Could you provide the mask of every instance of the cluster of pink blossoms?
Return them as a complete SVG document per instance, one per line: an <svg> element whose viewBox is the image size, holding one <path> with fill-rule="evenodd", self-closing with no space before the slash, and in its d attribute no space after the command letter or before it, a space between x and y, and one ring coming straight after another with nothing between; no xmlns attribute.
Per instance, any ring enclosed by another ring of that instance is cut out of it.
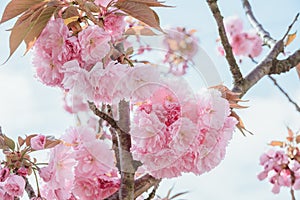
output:
<svg viewBox="0 0 300 200"><path fill-rule="evenodd" d="M210 170L219 164L225 155L226 147L231 138L236 123L236 119L230 116L230 110L228 101L222 98L220 92L214 89L206 90L194 97L191 92L187 90L188 86L183 82L177 81L167 83L165 86L157 86L149 99L136 106L133 121L131 128L131 134L133 142L132 152L135 159L140 160L143 164L141 171L147 172L158 178L170 178L179 176L184 172L191 172L197 174L201 174Z"/></svg>
<svg viewBox="0 0 300 200"><path fill-rule="evenodd" d="M19 197L23 196L24 191L25 187L25 181L22 175L10 174L10 170L7 168L2 168L0 171L0 199L9 200L14 200L14 197Z"/></svg>
<svg viewBox="0 0 300 200"><path fill-rule="evenodd" d="M186 74L187 69L189 65L189 62L192 62L193 57L195 56L198 50L197 38L193 35L193 30L189 31L188 32L185 28L177 27L178 28L171 29L168 31L165 37L163 42L165 47L167 48L167 52L165 56L164 63L166 63L170 66L169 72L177 76L183 75Z"/></svg>
<svg viewBox="0 0 300 200"><path fill-rule="evenodd" d="M49 165L39 169L39 174L45 183L43 186L42 196L48 199L65 199L74 200L78 199L82 200L99 199L104 199L114 193L119 189L119 179L118 170L115 166L114 154L109 145L105 141L97 139L94 130L86 126L80 126L75 128L71 128L67 130L65 135L61 136L64 143L56 146L51 150Z"/></svg>
<svg viewBox="0 0 300 200"><path fill-rule="evenodd" d="M258 178L259 180L263 180L269 177L269 182L273 185L272 192L276 194L280 192L280 187L290 187L294 189L295 190L300 190L300 163L296 160L291 160L287 154L283 151L281 150L273 151L275 150L269 150L268 152L261 155L260 159L260 163L264 168L264 169L259 175L258 173Z"/></svg>
<svg viewBox="0 0 300 200"><path fill-rule="evenodd" d="M262 50L262 45L263 43L261 39L254 30L246 31L243 30L243 23L241 19L236 16L233 16L229 17L224 20L225 28L228 38L229 38L229 42L232 48L233 53L238 56L245 56L253 58L258 56L261 54ZM222 48L221 46L217 48L221 55L225 54L223 47Z"/></svg>

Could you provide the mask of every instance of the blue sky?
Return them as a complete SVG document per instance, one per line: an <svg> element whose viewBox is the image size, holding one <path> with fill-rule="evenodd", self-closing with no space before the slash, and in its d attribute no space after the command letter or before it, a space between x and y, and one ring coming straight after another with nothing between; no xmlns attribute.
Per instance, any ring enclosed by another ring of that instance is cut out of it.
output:
<svg viewBox="0 0 300 200"><path fill-rule="evenodd" d="M180 178L167 180L162 183L159 192L162 196L175 183L175 192L190 191L184 198L194 200L215 200L223 199L238 200L251 200L255 199L268 200L290 199L289 191L285 189L278 195L272 195L271 186L267 181L261 182L257 180L256 175L262 170L258 163L260 154L268 149L267 143L274 139L281 139L285 137L287 125L295 130L299 130L300 115L279 91L273 85L266 77L245 95L244 99L250 100L247 104L250 108L238 111L248 128L255 135L245 137L237 131L229 145L225 159L218 167L206 174L199 176L188 174ZM24 49L23 45L5 65L0 66L0 124L5 133L14 136L32 133L54 134L58 135L73 123L73 117L63 111L60 90L44 86L33 77L33 71L30 61L31 55L22 56ZM168 0L167 4L177 6L173 8L163 8L157 9L161 18L162 27L181 26L198 30L197 35L200 40L200 45L213 61L223 83L230 88L232 80L226 63L223 57L219 56L216 51L217 28L205 1L179 0ZM289 25L300 10L300 5L298 0L281 1L277 0L267 0L263 1L251 1L255 14L269 32L277 39L283 36ZM299 81L295 69L277 78L279 82L298 103L300 103L300 96ZM251 29L245 18L240 1L234 0L219 1L224 16L237 15L244 19L246 29ZM8 34L5 30L12 26L8 23L0 26L0 62L2 63L8 57ZM255 65L244 57L241 69L244 74L250 71ZM299 45L300 40L298 36L295 41L288 47L288 51L293 52ZM2 0L0 4L0 12L2 13L7 0ZM300 22L298 21L293 28L292 32L300 29ZM296 197L300 198L300 192L296 192ZM269 51L266 47L264 53Z"/></svg>

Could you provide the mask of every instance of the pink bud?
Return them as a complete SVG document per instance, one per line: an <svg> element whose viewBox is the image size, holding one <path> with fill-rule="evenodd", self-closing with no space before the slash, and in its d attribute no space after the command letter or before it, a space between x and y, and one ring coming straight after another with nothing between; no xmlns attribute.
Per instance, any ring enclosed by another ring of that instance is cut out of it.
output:
<svg viewBox="0 0 300 200"><path fill-rule="evenodd" d="M8 177L10 174L10 170L7 168L3 168L2 170L1 168L0 175L0 182L4 182Z"/></svg>
<svg viewBox="0 0 300 200"><path fill-rule="evenodd" d="M38 135L36 136L32 138L31 138L30 142L31 146L34 150L39 150L44 149L44 148L46 141L46 137L43 135Z"/></svg>
<svg viewBox="0 0 300 200"><path fill-rule="evenodd" d="M28 175L28 169L24 167L20 167L22 168L19 168L17 172L19 174L17 175L24 176Z"/></svg>

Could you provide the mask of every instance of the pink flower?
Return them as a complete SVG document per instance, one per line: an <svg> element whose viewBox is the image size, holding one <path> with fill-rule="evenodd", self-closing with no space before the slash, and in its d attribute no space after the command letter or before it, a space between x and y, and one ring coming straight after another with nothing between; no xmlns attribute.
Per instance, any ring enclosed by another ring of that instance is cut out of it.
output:
<svg viewBox="0 0 300 200"><path fill-rule="evenodd" d="M51 86L60 86L61 82L63 78L63 74L60 72L60 68L66 60L65 59L65 55L69 53L69 49L66 44L66 41L68 37L69 33L68 27L64 24L63 19L59 18L49 21L49 22L41 34L34 46L34 52L33 63L36 69L36 73L38 78L45 84Z"/></svg>
<svg viewBox="0 0 300 200"><path fill-rule="evenodd" d="M27 176L28 174L28 168L22 167L17 170L18 175L23 176Z"/></svg>
<svg viewBox="0 0 300 200"><path fill-rule="evenodd" d="M110 13L104 17L104 29L114 38L119 38L124 32L126 24L124 20L124 16L116 15L112 13Z"/></svg>
<svg viewBox="0 0 300 200"><path fill-rule="evenodd" d="M97 62L101 62L102 58L106 56L109 52L110 50L110 46L108 43L111 39L110 35L97 25L92 25L90 26L89 27L78 33L78 39L81 46L81 57L84 62L88 65L93 65L97 63Z"/></svg>
<svg viewBox="0 0 300 200"><path fill-rule="evenodd" d="M107 5L111 2L116 1L114 0L95 0L94 3L99 6L106 7L107 7Z"/></svg>
<svg viewBox="0 0 300 200"><path fill-rule="evenodd" d="M46 166L48 167L43 167L39 169L39 174L42 179L46 182L49 182L50 181L52 177L54 172L52 170L51 166Z"/></svg>
<svg viewBox="0 0 300 200"><path fill-rule="evenodd" d="M79 149L76 153L76 159L78 163L75 168L75 174L78 176L92 175L99 174L103 174L111 171L114 167L114 153L104 141L97 140L93 140L88 142L83 143L83 147Z"/></svg>
<svg viewBox="0 0 300 200"><path fill-rule="evenodd" d="M43 135L38 135L33 137L32 137L30 141L30 143L31 147L35 150L40 150L44 149L46 142L46 137Z"/></svg>
<svg viewBox="0 0 300 200"><path fill-rule="evenodd" d="M22 196L24 191L25 185L25 181L23 177L16 175L13 175L9 176L4 186L5 191L10 195L15 196Z"/></svg>
<svg viewBox="0 0 300 200"><path fill-rule="evenodd" d="M243 29L243 21L237 16L231 16L224 19L224 21L225 29L227 33L227 35L228 33L230 37L231 36L241 33Z"/></svg>
<svg viewBox="0 0 300 200"><path fill-rule="evenodd" d="M0 172L0 182L4 182L9 176L10 175L10 171L9 168L5 167L6 168L2 168Z"/></svg>
<svg viewBox="0 0 300 200"><path fill-rule="evenodd" d="M93 91L94 93L91 100L97 103L107 103L111 104L115 98L116 101L120 101L119 100L124 98L124 92L128 92L126 91L122 91L122 90L118 88L121 86L120 81L122 77L125 77L128 67L127 65L119 64L117 64L113 62L108 63L108 65L104 68L101 62L98 62L93 68L90 72L90 80L93 87Z"/></svg>

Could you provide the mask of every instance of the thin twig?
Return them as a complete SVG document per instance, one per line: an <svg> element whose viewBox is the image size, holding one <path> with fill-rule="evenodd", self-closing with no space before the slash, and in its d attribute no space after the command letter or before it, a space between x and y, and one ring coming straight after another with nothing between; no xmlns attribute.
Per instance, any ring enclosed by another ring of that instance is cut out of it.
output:
<svg viewBox="0 0 300 200"><path fill-rule="evenodd" d="M217 4L217 0L207 0L207 2L209 6L214 17L218 27L218 31L220 36L223 47L225 51L225 56L228 63L230 67L230 70L232 74L234 81L234 85L241 84L243 81L243 77L238 65L233 54L231 45L230 44L227 37L223 21L223 16L222 16Z"/></svg>
<svg viewBox="0 0 300 200"><path fill-rule="evenodd" d="M242 0L243 7L245 11L246 16L247 16L250 23L263 40L264 44L268 45L270 48L275 45L276 41L271 37L269 32L266 31L263 27L258 21L254 15L250 4L248 0Z"/></svg>
<svg viewBox="0 0 300 200"><path fill-rule="evenodd" d="M287 93L277 82L277 80L270 75L267 76L272 80L274 84L286 97L290 103L292 103L295 107L298 112L300 112L300 108L297 104L297 103L293 101Z"/></svg>
<svg viewBox="0 0 300 200"><path fill-rule="evenodd" d="M298 19L300 13L297 13L297 14L294 19L292 23L289 25L288 29L283 37L283 39L285 39L289 33L295 23Z"/></svg>
<svg viewBox="0 0 300 200"><path fill-rule="evenodd" d="M292 200L296 200L294 193L294 191L292 187L290 190Z"/></svg>

